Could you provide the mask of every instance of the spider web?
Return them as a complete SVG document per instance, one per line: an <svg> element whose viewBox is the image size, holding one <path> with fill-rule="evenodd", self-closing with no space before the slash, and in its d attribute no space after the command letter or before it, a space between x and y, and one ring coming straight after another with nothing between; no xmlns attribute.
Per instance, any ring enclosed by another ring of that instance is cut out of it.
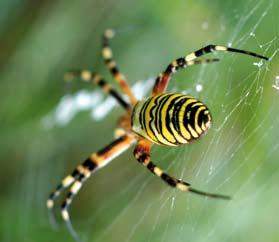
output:
<svg viewBox="0 0 279 242"><path fill-rule="evenodd" d="M106 200L95 199L95 205L90 204L90 196L86 202L91 215L80 215L75 223L83 238L93 241L145 241L149 242L160 241L275 241L279 224L279 220L273 211L278 201L276 182L279 178L278 168L279 146L279 114L278 102L279 80L278 64L276 69L274 63L278 62L278 28L263 39L257 36L263 36L265 23L270 15L276 15L276 4L273 0L265 1L247 1L241 9L234 10L230 1L225 5L226 10L231 9L232 18L237 18L237 24L233 27L233 31L226 34L225 45L253 51L271 57L271 61L267 63L261 60L234 54L218 54L223 61L215 65L201 66L188 74L188 78L195 81L183 84L182 74L175 77L168 90L181 91L198 98L206 103L213 115L213 126L205 137L193 144L178 148L153 147L152 155L154 162L163 167L171 174L191 183L193 187L212 192L233 195L233 200L225 202L182 193L169 188L157 178L151 175L137 164L126 161L134 159L131 155L117 159L117 164L111 164L107 171L103 169L94 181L116 170L118 174L112 181L103 181L102 187L111 187L111 183L120 183L115 188L107 189ZM74 94L64 96L54 110L42 119L42 123L45 128L68 125L80 111L89 111L93 120L102 121L114 110L116 105L112 98L106 97L99 91L88 92L83 90ZM137 82L134 86L135 93L142 98L152 86L154 79ZM204 31L212 26L210 22L203 22L199 31ZM220 34L214 39L208 40L208 43L219 43ZM220 22L220 33L226 32L226 25ZM226 16L220 15L221 22ZM218 69L227 69L220 73ZM73 210L79 206L74 204ZM114 189L120 190L113 194ZM86 189L90 189L88 184Z"/></svg>

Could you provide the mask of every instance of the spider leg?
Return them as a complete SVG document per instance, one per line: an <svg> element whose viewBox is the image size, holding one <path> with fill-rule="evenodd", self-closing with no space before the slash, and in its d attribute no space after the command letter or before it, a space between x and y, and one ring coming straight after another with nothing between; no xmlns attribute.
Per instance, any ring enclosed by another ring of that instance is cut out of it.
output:
<svg viewBox="0 0 279 242"><path fill-rule="evenodd" d="M80 241L78 236L71 223L69 214L68 210L74 198L77 194L86 180L90 177L92 173L103 167L109 163L113 159L122 153L126 150L135 142L135 138L126 134L118 138L101 150L97 152L92 154L81 164L74 170L72 174L67 176L63 179L61 183L54 192L50 194L49 198L46 205L50 213L52 214L55 199L60 195L62 191L68 187L70 187L69 191L64 202L62 203L61 210L62 217L66 224L69 231L76 241Z"/></svg>
<svg viewBox="0 0 279 242"><path fill-rule="evenodd" d="M94 83L98 85L102 88L104 92L108 93L115 98L118 103L125 109L128 111L131 111L131 105L125 101L115 89L114 89L108 84L106 82L100 75L87 70L78 70L76 71L70 71L65 73L64 77L66 81L70 81L74 79L74 78L78 78L86 82L90 82Z"/></svg>
<svg viewBox="0 0 279 242"><path fill-rule="evenodd" d="M114 131L114 138L118 138L124 135L126 132L123 128L116 128Z"/></svg>
<svg viewBox="0 0 279 242"><path fill-rule="evenodd" d="M109 45L109 41L114 35L114 31L110 29L109 29L104 32L103 39L103 45L102 54L105 61L105 63L107 67L119 85L122 90L129 98L131 103L134 105L136 104L137 100L132 91L126 80L125 76L121 73L117 67L115 60L114 62L112 51Z"/></svg>
<svg viewBox="0 0 279 242"><path fill-rule="evenodd" d="M229 196L211 193L205 192L192 188L190 184L186 182L176 178L169 175L151 161L150 157L150 153L151 143L148 141L143 139L138 142L138 143L134 151L134 155L137 160L142 164L150 171L154 174L159 177L170 186L178 189L184 192L191 192L196 194L214 198L223 199L227 199L225 200L231 199Z"/></svg>
<svg viewBox="0 0 279 242"><path fill-rule="evenodd" d="M187 62L192 61L197 58L209 53L218 51L225 52L232 52L239 53L256 57L261 59L268 60L268 58L264 56L249 51L238 49L222 46L217 45L213 45L211 44L187 55L184 57L179 58L175 60L170 64L169 65L165 71L157 77L154 88L153 89L153 95L155 95L161 93L165 91L173 73L179 68L183 68L189 65ZM194 64L201 64L199 63L191 63Z"/></svg>
<svg viewBox="0 0 279 242"><path fill-rule="evenodd" d="M79 191L81 188L83 184L92 173L94 169L92 170L89 169L84 172L88 174L87 175L86 177L84 174L81 174L78 178L73 184L70 188L70 190L66 197L66 200L62 203L61 208L61 213L62 217L66 224L68 230L75 240L79 242L81 241L70 220L68 209L72 202L75 196ZM90 161L91 162L95 165L96 165L94 162Z"/></svg>
<svg viewBox="0 0 279 242"><path fill-rule="evenodd" d="M183 57L182 57L173 61L169 64L164 72L159 75L156 79L155 84L153 88L152 93L153 96L164 92L165 91L172 76L177 70L186 68L187 67L192 65L201 64L206 64L216 62L220 60L216 58L200 60L187 60Z"/></svg>
<svg viewBox="0 0 279 242"><path fill-rule="evenodd" d="M238 49L222 46L210 44L200 49L185 56L185 58L187 61L192 60L209 53L218 51L225 52L232 52L239 53L252 56L255 57L266 60L269 60L269 58L258 54L256 53L244 50Z"/></svg>
<svg viewBox="0 0 279 242"><path fill-rule="evenodd" d="M72 184L80 174L80 172L76 168L72 173L64 178L60 184L56 187L55 191L51 193L47 201L47 205L49 218L50 222L54 228L57 226L56 220L55 220L53 212L54 201L61 193L64 190Z"/></svg>

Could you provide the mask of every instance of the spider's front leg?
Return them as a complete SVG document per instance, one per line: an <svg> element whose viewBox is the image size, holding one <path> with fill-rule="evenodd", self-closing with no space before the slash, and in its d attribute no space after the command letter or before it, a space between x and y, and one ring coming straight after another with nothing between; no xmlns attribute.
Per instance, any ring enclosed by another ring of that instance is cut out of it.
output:
<svg viewBox="0 0 279 242"><path fill-rule="evenodd" d="M218 61L218 59L214 59L196 60L196 58L212 52L232 52L239 53L252 56L258 58L266 60L268 60L268 58L264 56L249 51L238 49L222 46L217 45L213 45L211 44L187 55L183 57L177 59L171 62L168 66L165 71L160 74L156 79L155 84L153 88L152 95L156 95L164 92L165 91L172 76L177 70L185 68L191 65L202 64L211 63L217 61Z"/></svg>
<svg viewBox="0 0 279 242"><path fill-rule="evenodd" d="M88 70L76 70L74 71L69 71L65 73L64 77L65 81L71 81L76 78L78 78L85 82L91 82L101 87L104 92L110 94L123 108L129 112L131 112L131 105L125 101L117 91L110 85L104 80L102 76L96 73L92 72Z"/></svg>
<svg viewBox="0 0 279 242"><path fill-rule="evenodd" d="M61 210L62 217L66 224L69 231L76 241L80 241L79 237L75 231L70 220L70 218L68 210L74 198L77 194L81 188L84 182L90 177L92 173L108 164L112 160L126 150L136 141L135 137L125 134L115 140L103 149L98 152L94 153L89 157L73 171L71 175L66 176L58 186L54 192L50 194L49 198L47 201L47 207L50 213L50 217L54 222L53 213L54 201L61 193L66 188L70 187L69 191L64 202L62 203Z"/></svg>
<svg viewBox="0 0 279 242"><path fill-rule="evenodd" d="M113 54L109 44L109 40L114 37L115 32L111 29L107 29L104 33L103 38L103 44L102 55L106 65L109 70L121 89L129 98L131 104L135 105L137 101L137 100L130 87L128 83L127 82L126 77L119 70L115 61L113 57Z"/></svg>
<svg viewBox="0 0 279 242"><path fill-rule="evenodd" d="M219 59L215 58L210 59L198 60L186 60L186 58L181 57L171 62L163 73L159 73L161 74L156 78L155 84L153 88L152 93L153 96L164 92L165 91L172 76L177 70L185 68L189 66L200 64L214 63L215 62L219 61Z"/></svg>
<svg viewBox="0 0 279 242"><path fill-rule="evenodd" d="M205 192L192 188L189 183L186 182L176 178L169 175L151 161L150 154L151 143L145 139L141 139L138 143L134 151L134 155L137 160L142 164L150 171L154 174L159 177L170 186L178 189L184 192L190 192L201 195L209 197L223 199L227 199L225 200L232 199L228 196L224 195Z"/></svg>

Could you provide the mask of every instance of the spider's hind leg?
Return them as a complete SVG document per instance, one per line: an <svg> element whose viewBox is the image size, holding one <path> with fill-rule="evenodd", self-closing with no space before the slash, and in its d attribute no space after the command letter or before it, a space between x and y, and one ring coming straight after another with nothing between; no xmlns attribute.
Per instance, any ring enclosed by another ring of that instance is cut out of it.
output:
<svg viewBox="0 0 279 242"><path fill-rule="evenodd" d="M78 176L80 176L80 172L76 169L72 172L72 174L66 176L62 181L56 188L55 191L50 194L48 199L47 200L46 204L48 211L49 218L51 225L55 228L57 224L53 213L54 202L57 197L67 188L75 181Z"/></svg>
<svg viewBox="0 0 279 242"><path fill-rule="evenodd" d="M107 146L101 150L97 152L92 154L81 164L74 170L72 174L67 176L63 179L61 183L54 192L50 194L49 198L46 205L51 215L53 208L55 199L59 196L64 189L70 187L69 191L64 202L62 203L61 210L62 217L66 224L69 231L76 241L80 241L79 237L73 227L71 222L70 217L68 210L74 198L77 194L86 180L90 177L92 173L103 167L116 157L129 148L131 144L135 142L135 137L125 134L115 140Z"/></svg>
<svg viewBox="0 0 279 242"><path fill-rule="evenodd" d="M98 166L94 161L89 158L88 158L72 172L72 174L66 176L62 181L57 187L54 192L51 193L46 203L47 208L48 210L50 223L55 227L56 227L56 221L54 217L53 210L55 199L58 198L62 191L70 187L70 192L69 192L65 201L62 206L62 216L65 221L67 216L69 221L69 217L63 209L67 208L70 204L75 195L81 187L84 182Z"/></svg>
<svg viewBox="0 0 279 242"><path fill-rule="evenodd" d="M175 188L184 192L191 192L200 195L214 198L223 199L229 200L231 198L229 196L218 194L205 192L192 188L189 183L186 182L171 176L165 172L151 161L150 154L150 150L151 146L150 142L144 139L143 139L138 142L138 143L134 151L134 155L137 160L142 164L151 172L162 179L165 182L170 186Z"/></svg>
<svg viewBox="0 0 279 242"><path fill-rule="evenodd" d="M75 181L70 188L70 190L66 197L65 201L62 203L61 208L61 213L62 217L65 222L68 229L70 233L77 242L81 241L77 233L74 229L71 222L69 214L68 209L72 202L74 198L81 188L83 184L90 176L94 169L95 171L97 167L97 164L92 160L87 159L83 164L82 166L81 166L84 170ZM87 161L89 165L89 168L84 165Z"/></svg>

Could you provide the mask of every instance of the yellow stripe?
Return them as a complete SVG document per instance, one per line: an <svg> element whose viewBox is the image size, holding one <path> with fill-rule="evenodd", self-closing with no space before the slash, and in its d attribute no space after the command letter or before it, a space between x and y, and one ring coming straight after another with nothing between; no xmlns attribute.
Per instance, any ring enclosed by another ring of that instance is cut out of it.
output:
<svg viewBox="0 0 279 242"><path fill-rule="evenodd" d="M177 183L176 186L176 188L182 191L188 191L189 190L189 186L186 185L181 183Z"/></svg>
<svg viewBox="0 0 279 242"><path fill-rule="evenodd" d="M80 189L82 185L83 184L79 181L77 181L72 185L71 189L70 189L73 194L77 194L77 193Z"/></svg>
<svg viewBox="0 0 279 242"><path fill-rule="evenodd" d="M81 73L81 79L85 81L90 81L91 80L91 76L92 76L91 72L86 70L83 70Z"/></svg>
<svg viewBox="0 0 279 242"><path fill-rule="evenodd" d="M176 140L181 144L184 144L189 142L181 136L175 129L172 122L171 124L170 122L170 127L173 133Z"/></svg>
<svg viewBox="0 0 279 242"><path fill-rule="evenodd" d="M196 58L196 56L194 52L190 54L188 54L185 58L185 59L187 62L192 60Z"/></svg>
<svg viewBox="0 0 279 242"><path fill-rule="evenodd" d="M62 184L63 187L67 187L69 185L74 181L74 177L71 176L71 175L67 175L69 176L65 176L67 177L63 179Z"/></svg>
<svg viewBox="0 0 279 242"><path fill-rule="evenodd" d="M200 137L199 136L196 132L190 125L189 123L187 126L192 136L192 137L196 138Z"/></svg>
<svg viewBox="0 0 279 242"><path fill-rule="evenodd" d="M200 102L198 102L194 104L193 103L192 107L200 106L204 106L204 104Z"/></svg>
<svg viewBox="0 0 279 242"><path fill-rule="evenodd" d="M160 168L156 166L154 169L154 172L157 176L162 177L160 176L164 173L163 172Z"/></svg>
<svg viewBox="0 0 279 242"><path fill-rule="evenodd" d="M112 58L112 52L110 48L108 47L104 47L102 50L102 54L105 59L109 59Z"/></svg>
<svg viewBox="0 0 279 242"><path fill-rule="evenodd" d="M49 209L53 208L54 204L54 201L50 199L48 199L46 204L48 209Z"/></svg>
<svg viewBox="0 0 279 242"><path fill-rule="evenodd" d="M61 210L62 218L67 221L68 219L69 221L69 214L67 210L66 209L62 209L64 210Z"/></svg>
<svg viewBox="0 0 279 242"><path fill-rule="evenodd" d="M88 169L89 168L84 167L83 165L79 165L77 168L78 171L86 177L89 177L91 173Z"/></svg>
<svg viewBox="0 0 279 242"><path fill-rule="evenodd" d="M110 29L107 29L104 34L106 38L110 38L109 39L114 37L114 30Z"/></svg>
<svg viewBox="0 0 279 242"><path fill-rule="evenodd" d="M221 46L215 46L215 50L218 51L227 51L227 47Z"/></svg>

